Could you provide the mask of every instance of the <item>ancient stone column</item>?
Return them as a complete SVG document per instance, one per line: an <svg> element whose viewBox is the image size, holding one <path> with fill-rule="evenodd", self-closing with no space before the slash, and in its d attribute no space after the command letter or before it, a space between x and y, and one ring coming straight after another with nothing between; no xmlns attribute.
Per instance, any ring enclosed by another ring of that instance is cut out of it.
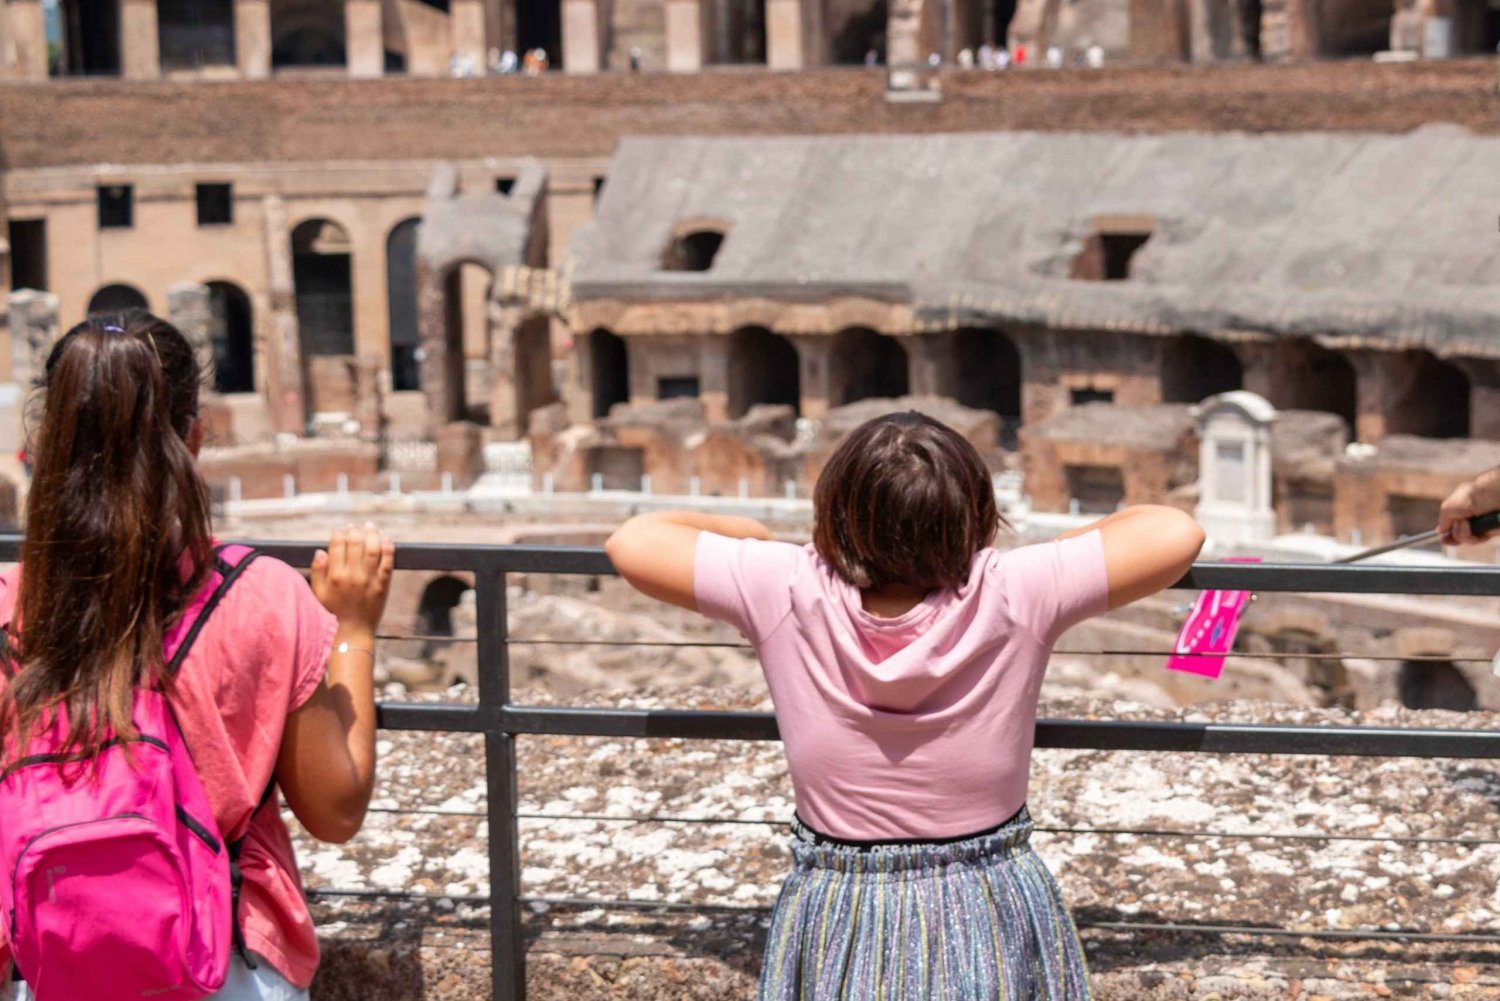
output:
<svg viewBox="0 0 1500 1001"><path fill-rule="evenodd" d="M264 79L271 74L271 24L269 0L235 0L235 32L238 68L242 76L248 79Z"/></svg>
<svg viewBox="0 0 1500 1001"><path fill-rule="evenodd" d="M359 423L361 436L370 440L381 439L386 428L385 393L388 382L387 368L384 359L378 354L367 354L360 357L356 370L354 419Z"/></svg>
<svg viewBox="0 0 1500 1001"><path fill-rule="evenodd" d="M377 78L383 75L384 65L384 49L380 0L345 0L345 13L347 68L349 76L357 78Z"/></svg>
<svg viewBox="0 0 1500 1001"><path fill-rule="evenodd" d="M789 338L797 349L799 357L800 412L802 417L815 420L824 417L830 406L831 381L830 371L833 337L828 335L797 335Z"/></svg>
<svg viewBox="0 0 1500 1001"><path fill-rule="evenodd" d="M1461 369L1471 380L1470 411L1470 438L1500 442L1500 359L1451 359L1452 363Z"/></svg>
<svg viewBox="0 0 1500 1001"><path fill-rule="evenodd" d="M704 66L703 25L703 14L700 0L665 0L666 12L666 46L667 69L672 72L697 72Z"/></svg>
<svg viewBox="0 0 1500 1001"><path fill-rule="evenodd" d="M161 76L157 12L155 0L121 0L120 13L121 74L125 80L156 79Z"/></svg>
<svg viewBox="0 0 1500 1001"><path fill-rule="evenodd" d="M804 68L803 13L803 0L765 0L765 21L767 49L767 67L774 70L798 70Z"/></svg>
<svg viewBox="0 0 1500 1001"><path fill-rule="evenodd" d="M520 419L518 399L520 395L518 363L517 336L523 318L522 309L514 305L492 306L489 313L490 424L496 435L506 440L517 440L524 436L527 430Z"/></svg>
<svg viewBox="0 0 1500 1001"><path fill-rule="evenodd" d="M562 23L563 69L570 74L595 74L602 68L599 0L562 0Z"/></svg>
<svg viewBox="0 0 1500 1001"><path fill-rule="evenodd" d="M265 235L268 258L269 316L265 325L267 344L262 356L266 359L266 384L272 424L277 432L299 434L305 433L308 413L300 345L300 331L297 319L290 238L285 205L280 196L271 194L264 201Z"/></svg>
<svg viewBox="0 0 1500 1001"><path fill-rule="evenodd" d="M0 383L0 454L14 454L25 440L24 409L28 393L44 369L47 356L60 335L58 297L50 293L31 290L19 290L11 293L8 299L9 326L11 338L10 378Z"/></svg>
<svg viewBox="0 0 1500 1001"><path fill-rule="evenodd" d="M435 273L419 258L416 267L416 279L418 303L419 364L420 386L425 398L428 431L434 438L442 427L461 416L464 380L464 359L461 345L450 345L448 341L447 306L444 276Z"/></svg>
<svg viewBox="0 0 1500 1001"><path fill-rule="evenodd" d="M441 427L435 435L437 447L437 470L439 474L451 473L454 489L465 489L471 486L484 471L483 456L483 431L477 424L465 421L456 421Z"/></svg>
<svg viewBox="0 0 1500 1001"><path fill-rule="evenodd" d="M48 77L48 54L46 36L45 14L40 0L11 0L7 11L0 12L0 17L9 14L9 34L8 43L0 41L0 45L8 44L13 59L12 70L16 79L31 81L45 81ZM4 60L4 55L0 53L0 61ZM0 77L5 71L0 67Z"/></svg>
<svg viewBox="0 0 1500 1001"><path fill-rule="evenodd" d="M175 283L167 289L168 319L184 336L194 351L201 376L201 384L204 389L212 390L216 380L216 362L212 337L212 315L210 303L210 291L206 285L189 282Z"/></svg>
<svg viewBox="0 0 1500 1001"><path fill-rule="evenodd" d="M480 0L452 0L449 15L451 50L456 61L467 68L471 67L476 74L483 75L487 72L488 53L485 11L485 4Z"/></svg>
<svg viewBox="0 0 1500 1001"><path fill-rule="evenodd" d="M710 423L728 421L728 384L733 375L729 370L729 337L706 335L698 337L700 382L699 397L704 409L705 419Z"/></svg>
<svg viewBox="0 0 1500 1001"><path fill-rule="evenodd" d="M900 338L909 358L909 388L912 395L953 396L957 387L953 363L953 336L947 333L925 334Z"/></svg>
<svg viewBox="0 0 1500 1001"><path fill-rule="evenodd" d="M1354 351L1348 355L1356 374L1356 408L1355 441L1368 444L1378 443L1387 433L1387 409L1392 390L1392 377L1401 375L1392 371L1391 366L1400 363L1395 355L1385 352Z"/></svg>

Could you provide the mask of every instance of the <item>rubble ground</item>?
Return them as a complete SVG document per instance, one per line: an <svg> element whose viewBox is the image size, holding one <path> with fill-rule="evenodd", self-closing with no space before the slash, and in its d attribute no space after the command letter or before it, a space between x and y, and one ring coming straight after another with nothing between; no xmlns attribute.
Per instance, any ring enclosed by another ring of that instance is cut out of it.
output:
<svg viewBox="0 0 1500 1001"><path fill-rule="evenodd" d="M1500 910L1499 763L1476 761L1038 750L1033 760L1030 806L1040 829L1035 844L1057 876L1078 920L1100 998L1448 998L1500 996L1500 937L1491 938ZM525 736L518 738L522 886L530 998L752 998L766 916L788 862L785 840L793 799L780 746L770 743ZM481 739L470 735L381 734L381 783L366 831L347 847L297 843L328 957L314 994L319 1000L489 997L487 837ZM1384 708L1361 713L1242 702L1177 710L1069 695L1043 705L1047 716L1491 728L1495 716ZM690 703L715 708L766 708L755 689L697 689ZM605 693L578 701L647 707L664 705L663 693ZM447 898L421 901L315 895L326 890L417 892ZM1469 942L1371 938L1371 930L1473 936ZM1139 928L1162 922L1210 926L1201 932ZM524 691L518 702L557 702L545 691ZM1283 931L1275 936L1215 930L1221 926ZM652 902L693 906L686 910L652 910ZM538 901L624 901L593 906Z"/></svg>

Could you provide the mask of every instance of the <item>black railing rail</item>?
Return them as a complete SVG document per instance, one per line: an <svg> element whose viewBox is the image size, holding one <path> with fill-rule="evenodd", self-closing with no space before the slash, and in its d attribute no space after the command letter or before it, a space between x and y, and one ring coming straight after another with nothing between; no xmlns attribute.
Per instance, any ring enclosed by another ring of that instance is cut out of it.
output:
<svg viewBox="0 0 1500 1001"><path fill-rule="evenodd" d="M520 884L520 819L565 819L519 812L515 741L520 735L544 735L773 741L779 736L772 714L756 712L534 706L512 703L508 648L529 641L508 636L507 575L514 574L614 575L614 569L601 549L588 547L399 544L396 553L397 570L467 572L475 578L478 697L474 703L380 703L379 726L389 730L472 733L484 735L487 801L481 814L489 823L490 896L425 895L356 888L321 891L332 897L432 897L490 904L494 999L512 1001L525 998L525 961L521 907L530 901L597 906L694 908L699 905L660 902L576 900L525 897ZM1221 753L1500 759L1500 732L1430 728L1170 722L1164 721L1040 719L1036 729L1036 747L1046 748ZM1174 588L1324 593L1477 596L1500 597L1500 567L1202 563L1194 566ZM1125 930L1482 943L1500 943L1500 936L1383 929L1332 931L1217 925L1085 922L1084 926ZM307 568L319 546L310 543L247 542L297 567ZM599 817L611 821L713 824L745 822L733 818ZM18 559L20 537L0 534L0 563ZM1343 834L1248 834L1243 836L1347 840ZM1192 832L1091 829L1087 832L1187 836ZM1466 844L1500 843L1485 839L1379 839ZM748 909L707 906L704 911Z"/></svg>

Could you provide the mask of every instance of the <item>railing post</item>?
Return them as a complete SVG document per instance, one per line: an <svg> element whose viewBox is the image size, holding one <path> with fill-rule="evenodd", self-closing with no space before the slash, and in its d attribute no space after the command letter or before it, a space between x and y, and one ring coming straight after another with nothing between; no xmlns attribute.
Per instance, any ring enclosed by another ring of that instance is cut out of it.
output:
<svg viewBox="0 0 1500 1001"><path fill-rule="evenodd" d="M478 612L476 652L480 710L485 720L485 748L490 889L490 928L492 952L492 996L495 1001L522 1001L525 996L525 954L520 902L515 736L506 729L503 709L511 697L508 663L508 616L505 572L490 568L476 574L476 606Z"/></svg>

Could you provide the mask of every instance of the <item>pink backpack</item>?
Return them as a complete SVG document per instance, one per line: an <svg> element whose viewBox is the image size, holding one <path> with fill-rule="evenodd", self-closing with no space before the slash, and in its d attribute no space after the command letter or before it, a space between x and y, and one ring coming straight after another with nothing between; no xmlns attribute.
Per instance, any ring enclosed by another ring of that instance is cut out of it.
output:
<svg viewBox="0 0 1500 1001"><path fill-rule="evenodd" d="M40 730L0 778L0 899L17 974L24 977L37 1001L143 998L173 1001L204 998L224 985L233 949L245 954L237 923L239 881L236 860L243 840L227 844L217 832L210 803L167 699L158 691L142 689L135 694L133 718L140 737L127 748L119 740L108 740L90 769L57 754L66 733L66 720L57 717ZM166 638L167 670L174 677L211 612L258 553L242 545L219 548L211 577Z"/></svg>

